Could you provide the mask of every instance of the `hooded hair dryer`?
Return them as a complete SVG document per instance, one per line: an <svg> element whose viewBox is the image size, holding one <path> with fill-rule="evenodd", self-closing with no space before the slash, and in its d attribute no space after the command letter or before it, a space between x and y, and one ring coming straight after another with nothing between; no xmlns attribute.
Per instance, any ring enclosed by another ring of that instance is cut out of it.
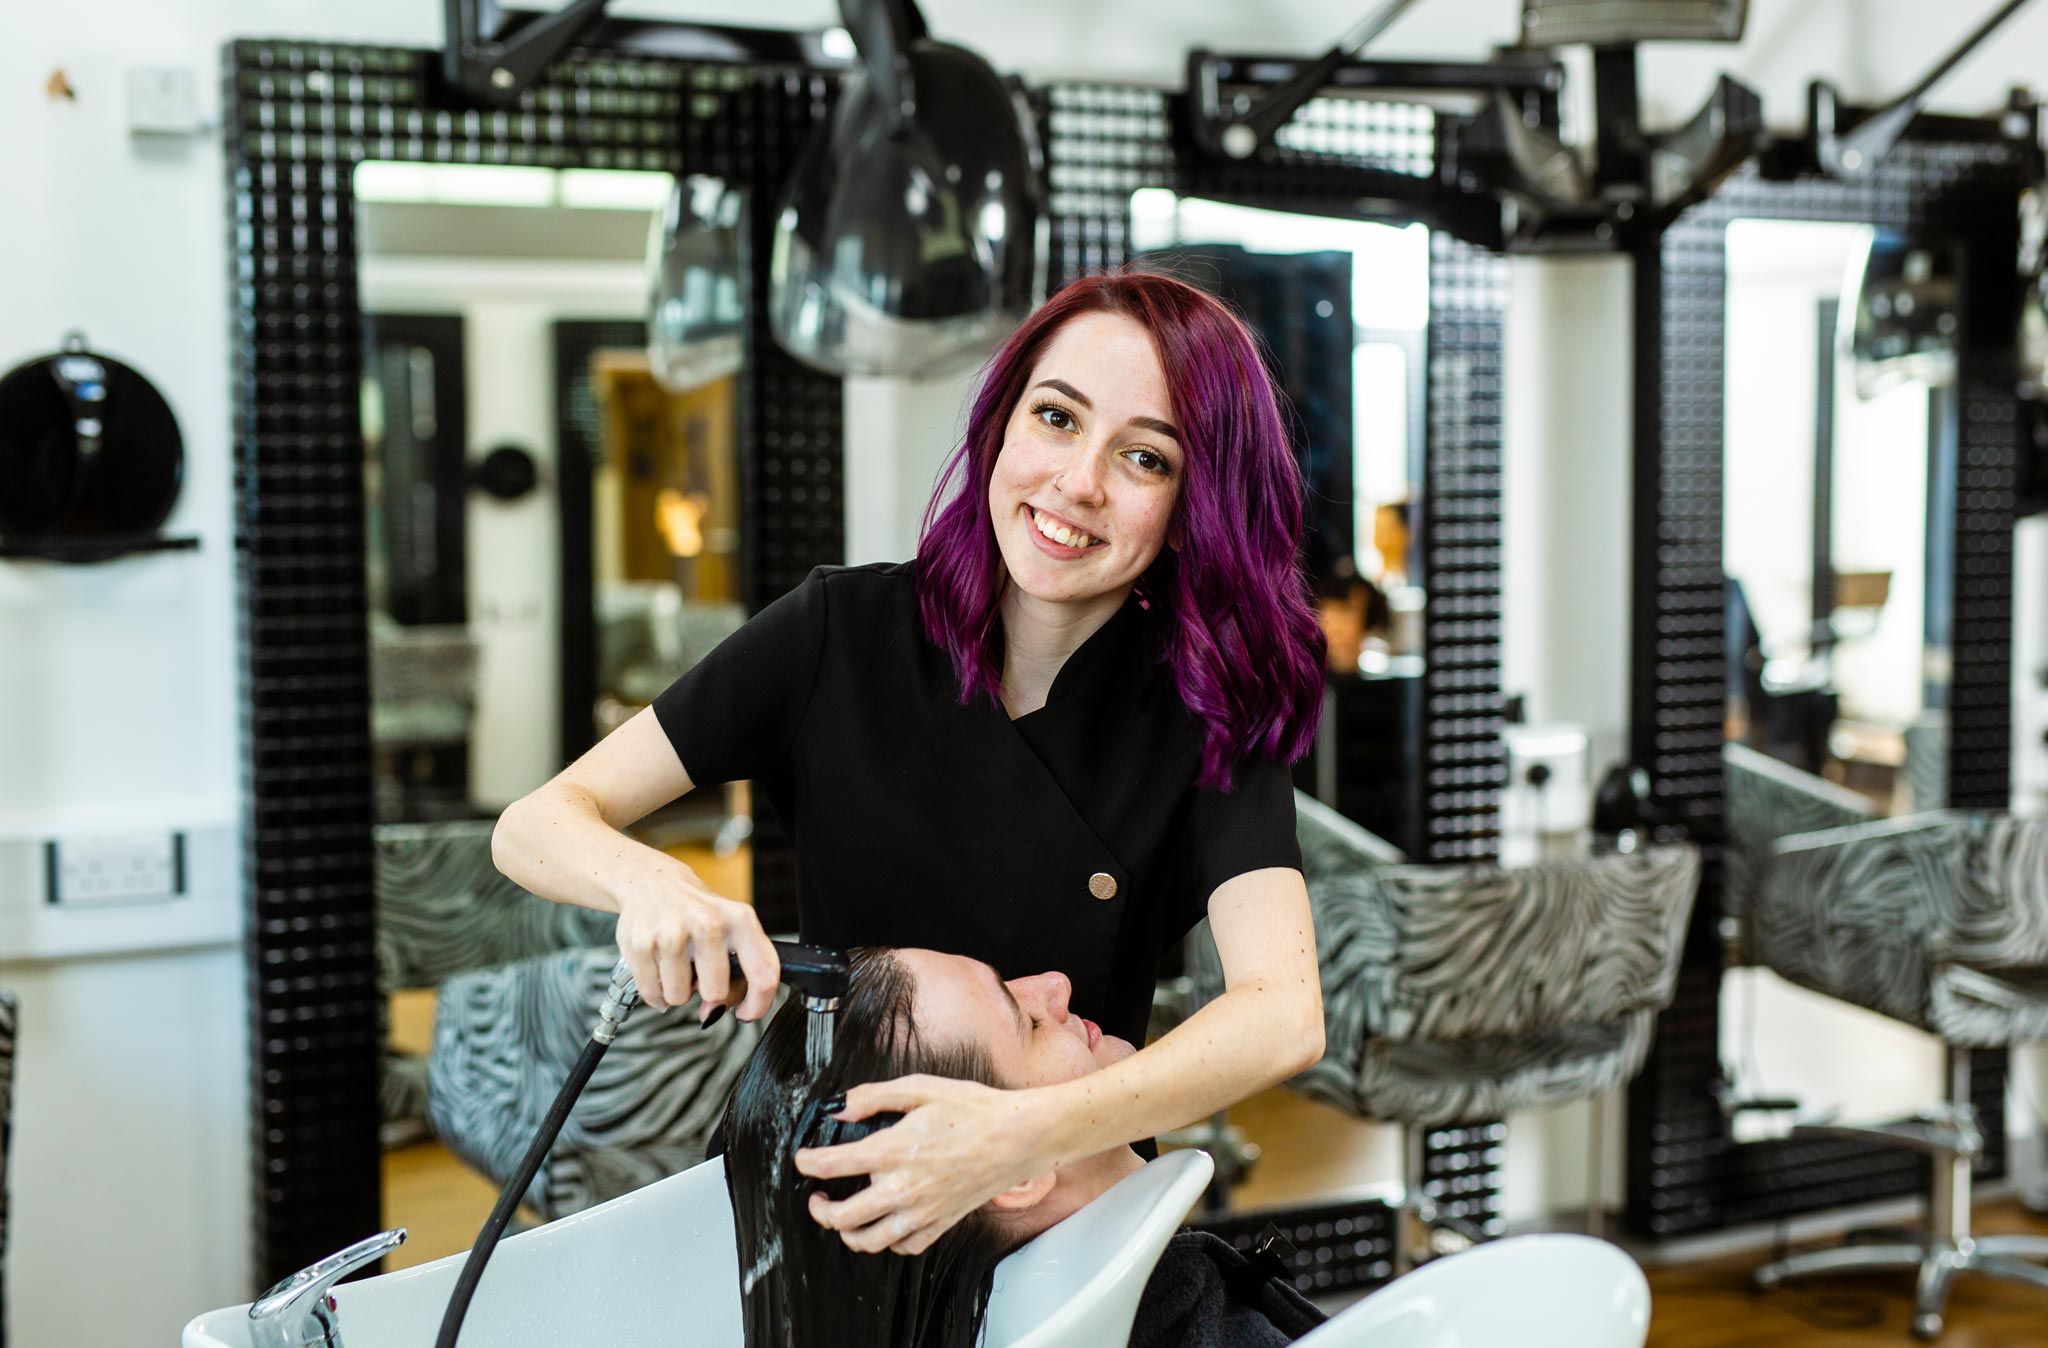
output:
<svg viewBox="0 0 2048 1348"><path fill-rule="evenodd" d="M831 115L799 159L778 206L771 261L770 325L779 344L804 363L832 374L917 377L942 372L978 358L1030 313L1044 289L1042 160L1033 122L1016 90L975 53L932 39L912 0L841 0L840 10L860 57Z"/></svg>

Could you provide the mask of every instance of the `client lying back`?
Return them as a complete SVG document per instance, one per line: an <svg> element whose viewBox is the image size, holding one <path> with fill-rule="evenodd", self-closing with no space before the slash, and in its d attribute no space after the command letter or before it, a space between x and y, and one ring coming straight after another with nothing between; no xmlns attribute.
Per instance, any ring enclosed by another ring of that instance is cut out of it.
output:
<svg viewBox="0 0 2048 1348"><path fill-rule="evenodd" d="M1069 1163L995 1197L917 1256L857 1253L812 1218L807 1205L815 1186L837 1201L859 1191L866 1178L818 1183L795 1170L796 1149L852 1141L899 1118L889 1113L851 1124L833 1120L820 1106L856 1084L914 1074L940 1075L1016 1090L1074 1079L1131 1055L1135 1048L1068 1011L1068 981L1056 972L1005 982L985 963L927 950L852 951L848 991L839 1009L831 1064L814 1080L805 1080L803 1007L793 999L776 1014L737 1085L725 1115L726 1175L735 1218L747 1348L975 1348L996 1266L1007 1254L1091 1201L1144 1163L1127 1145ZM1191 1233L1177 1237L1146 1290L1132 1344L1285 1345L1322 1319L1283 1282L1250 1274L1242 1257L1215 1238Z"/></svg>

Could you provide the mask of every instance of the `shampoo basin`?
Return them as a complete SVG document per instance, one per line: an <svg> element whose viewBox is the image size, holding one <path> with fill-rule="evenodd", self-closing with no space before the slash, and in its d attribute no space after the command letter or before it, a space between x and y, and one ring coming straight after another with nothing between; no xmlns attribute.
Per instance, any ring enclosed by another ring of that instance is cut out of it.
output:
<svg viewBox="0 0 2048 1348"><path fill-rule="evenodd" d="M742 1348L739 1269L721 1157L621 1197L503 1240L484 1274L461 1334L462 1348L527 1348L532 1344L631 1343L649 1348ZM984 1348L1124 1348L1140 1295L1166 1244L1210 1182L1214 1164L1205 1152L1183 1149L1158 1157L1080 1212L1010 1255L998 1268L984 1334ZM345 1348L430 1348L464 1257L460 1255L335 1287L333 1296ZM251 1348L247 1303L199 1315L183 1331L182 1348Z"/></svg>
<svg viewBox="0 0 2048 1348"><path fill-rule="evenodd" d="M1643 1348L1649 1330L1650 1294L1643 1273L1629 1256L1611 1244L1582 1235L1546 1234L1500 1239L1426 1264L1358 1302L1296 1342L1296 1348Z"/></svg>

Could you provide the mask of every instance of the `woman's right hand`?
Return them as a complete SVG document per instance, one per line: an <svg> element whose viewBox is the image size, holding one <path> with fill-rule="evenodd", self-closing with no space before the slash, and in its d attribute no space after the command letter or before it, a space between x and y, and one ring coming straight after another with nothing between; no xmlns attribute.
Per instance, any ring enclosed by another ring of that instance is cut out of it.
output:
<svg viewBox="0 0 2048 1348"><path fill-rule="evenodd" d="M616 932L617 945L633 976L643 1003L657 1011L686 1003L693 994L702 996L701 1023L733 997L728 956L737 954L743 972L743 994L736 1013L740 1020L755 1020L769 1013L779 979L779 960L752 907L717 896L686 864L658 853L655 860L616 892L619 914Z"/></svg>

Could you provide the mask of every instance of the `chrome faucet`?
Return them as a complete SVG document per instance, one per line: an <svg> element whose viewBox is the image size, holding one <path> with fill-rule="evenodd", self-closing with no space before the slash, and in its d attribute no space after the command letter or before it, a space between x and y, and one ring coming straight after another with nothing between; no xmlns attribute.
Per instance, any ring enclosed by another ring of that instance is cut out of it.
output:
<svg viewBox="0 0 2048 1348"><path fill-rule="evenodd" d="M365 1239L282 1280L259 1297L249 1308L251 1348L341 1348L342 1342L337 1310L329 1289L340 1278L396 1249L408 1236L405 1228L394 1228Z"/></svg>

